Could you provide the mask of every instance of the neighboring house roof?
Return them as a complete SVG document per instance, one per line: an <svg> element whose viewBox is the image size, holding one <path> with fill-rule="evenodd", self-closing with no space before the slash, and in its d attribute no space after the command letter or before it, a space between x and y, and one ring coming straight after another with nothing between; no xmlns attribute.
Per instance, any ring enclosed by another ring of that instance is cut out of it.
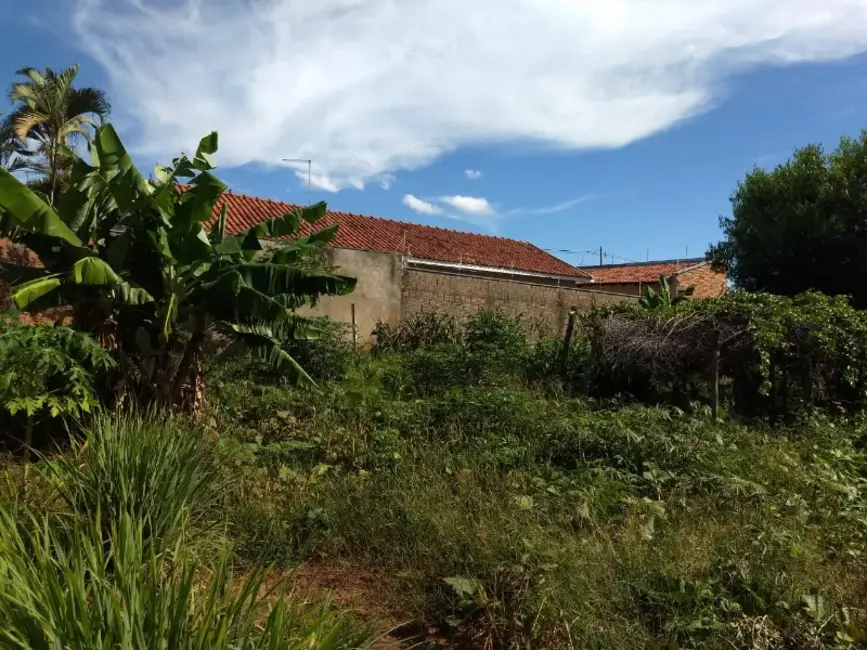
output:
<svg viewBox="0 0 867 650"><path fill-rule="evenodd" d="M471 233L338 211L328 211L327 215L316 225L316 229L339 222L338 234L331 245L335 247L391 253L404 253L412 258L501 269L511 269L539 274L590 279L590 275L576 268L529 243L511 239ZM281 216L299 206L226 191L214 209L215 219L220 213L223 203L227 204L226 232L232 234L250 228L265 220ZM305 223L303 233L307 234L311 227Z"/></svg>
<svg viewBox="0 0 867 650"><path fill-rule="evenodd" d="M704 258L692 258L694 259L657 261L642 263L615 264L600 266L582 266L581 268L592 275L594 284L645 284L656 283L661 275L667 278L710 263Z"/></svg>

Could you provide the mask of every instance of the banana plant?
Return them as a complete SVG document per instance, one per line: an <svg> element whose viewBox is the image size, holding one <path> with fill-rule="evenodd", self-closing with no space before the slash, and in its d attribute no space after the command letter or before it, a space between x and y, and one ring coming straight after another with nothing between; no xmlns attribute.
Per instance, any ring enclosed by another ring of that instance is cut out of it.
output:
<svg viewBox="0 0 867 650"><path fill-rule="evenodd" d="M690 286L684 289L676 296L672 298L668 279L664 276L659 276L658 281L658 290L654 290L651 286L647 286L639 299L640 306L648 310L655 310L666 309L681 303L687 300L694 294L695 286Z"/></svg>
<svg viewBox="0 0 867 650"><path fill-rule="evenodd" d="M298 307L313 304L319 296L344 294L353 290L355 279L331 273L311 271L302 263L336 236L337 224L316 230L327 209L324 203L297 209L231 236L226 233L226 207L215 217L225 185L212 172L219 138L215 132L203 137L193 157L179 156L168 166L157 166L152 180L143 178L110 123L98 128L90 148L91 162L77 159L72 171L73 181L55 203L56 211L6 171L0 169L0 209L16 228L19 240L36 252L44 268L3 266L0 277L12 283L12 299L19 310L35 312L66 305L72 310L75 327L91 333L117 356L118 376L114 378L115 394L124 395L131 391L145 402L157 401L194 408L200 394L202 348L209 333L219 334L235 348L243 345L253 350L298 384L313 385L311 378L279 345L286 338L312 338L317 330L295 312ZM283 241L281 246L266 245L266 240Z"/></svg>

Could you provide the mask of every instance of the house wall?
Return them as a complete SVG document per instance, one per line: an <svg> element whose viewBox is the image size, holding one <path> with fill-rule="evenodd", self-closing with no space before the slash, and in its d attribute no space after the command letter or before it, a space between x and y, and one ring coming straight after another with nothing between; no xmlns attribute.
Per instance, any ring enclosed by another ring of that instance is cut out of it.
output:
<svg viewBox="0 0 867 650"><path fill-rule="evenodd" d="M695 269L679 274L676 278L676 286L683 288L690 286L695 286L694 297L716 297L724 295L727 290L727 274L713 271L710 265L704 265ZM674 293L674 282L671 287Z"/></svg>
<svg viewBox="0 0 867 650"><path fill-rule="evenodd" d="M348 323L352 323L352 305L355 305L357 330L359 340L362 344L369 339L376 323L380 321L395 325L400 321L401 305L401 257L395 254L336 248L326 248L325 253L331 265L339 267L339 273L357 278L357 284L353 293L343 296L322 296L316 308L299 310L299 313L320 316L328 316L334 320Z"/></svg>
<svg viewBox="0 0 867 650"><path fill-rule="evenodd" d="M713 271L709 265L703 265L691 270L668 278L670 288L674 294L677 287L684 288L695 285L694 297L716 297L724 295L727 289L727 274ZM637 296L641 295L648 283L622 283L620 284L604 284L596 285L599 289L603 289L608 292ZM652 288L657 289L657 282L649 283Z"/></svg>
<svg viewBox="0 0 867 650"><path fill-rule="evenodd" d="M636 283L613 284L609 284L604 284L596 285L598 288L607 292L619 294L624 294L630 296L639 296L645 285Z"/></svg>
<svg viewBox="0 0 867 650"><path fill-rule="evenodd" d="M533 284L523 281L405 268L400 255L329 247L326 254L331 264L340 268L340 272L358 279L355 291L347 296L323 296L315 308L298 311L311 315L328 316L337 321L351 323L353 303L355 307L359 344L371 342L371 335L377 321L396 325L403 319L420 313L433 312L465 318L484 308L502 310L507 313L542 320L556 330L563 329L570 307L582 310L632 299L612 291ZM0 262L38 265L37 257L24 248L0 239ZM11 307L8 288L0 284L0 308L7 309ZM42 321L53 321L57 316L52 314Z"/></svg>

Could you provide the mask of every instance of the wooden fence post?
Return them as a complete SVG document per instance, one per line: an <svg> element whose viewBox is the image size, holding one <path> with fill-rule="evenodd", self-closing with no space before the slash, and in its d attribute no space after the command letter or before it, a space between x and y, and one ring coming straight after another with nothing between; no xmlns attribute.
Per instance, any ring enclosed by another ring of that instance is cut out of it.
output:
<svg viewBox="0 0 867 650"><path fill-rule="evenodd" d="M720 342L720 337L718 332L715 337L711 358L710 371L710 382L711 406L712 416L715 421L719 416L719 382Z"/></svg>
<svg viewBox="0 0 867 650"><path fill-rule="evenodd" d="M358 332L356 314L356 308L355 303L351 303L351 313L352 335L353 348L357 350L358 346Z"/></svg>
<svg viewBox="0 0 867 650"><path fill-rule="evenodd" d="M574 329L574 322L577 309L573 306L569 311L567 323L560 355L560 362L561 368L564 368L568 358L568 353Z"/></svg>

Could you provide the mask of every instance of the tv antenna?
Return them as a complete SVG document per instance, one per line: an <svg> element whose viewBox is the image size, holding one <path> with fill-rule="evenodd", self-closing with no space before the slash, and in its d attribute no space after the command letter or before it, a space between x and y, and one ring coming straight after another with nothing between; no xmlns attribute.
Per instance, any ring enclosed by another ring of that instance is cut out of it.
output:
<svg viewBox="0 0 867 650"><path fill-rule="evenodd" d="M288 159L284 158L282 161L290 163L306 163L308 168L307 181L308 207L311 203L311 191L312 169L312 159Z"/></svg>

